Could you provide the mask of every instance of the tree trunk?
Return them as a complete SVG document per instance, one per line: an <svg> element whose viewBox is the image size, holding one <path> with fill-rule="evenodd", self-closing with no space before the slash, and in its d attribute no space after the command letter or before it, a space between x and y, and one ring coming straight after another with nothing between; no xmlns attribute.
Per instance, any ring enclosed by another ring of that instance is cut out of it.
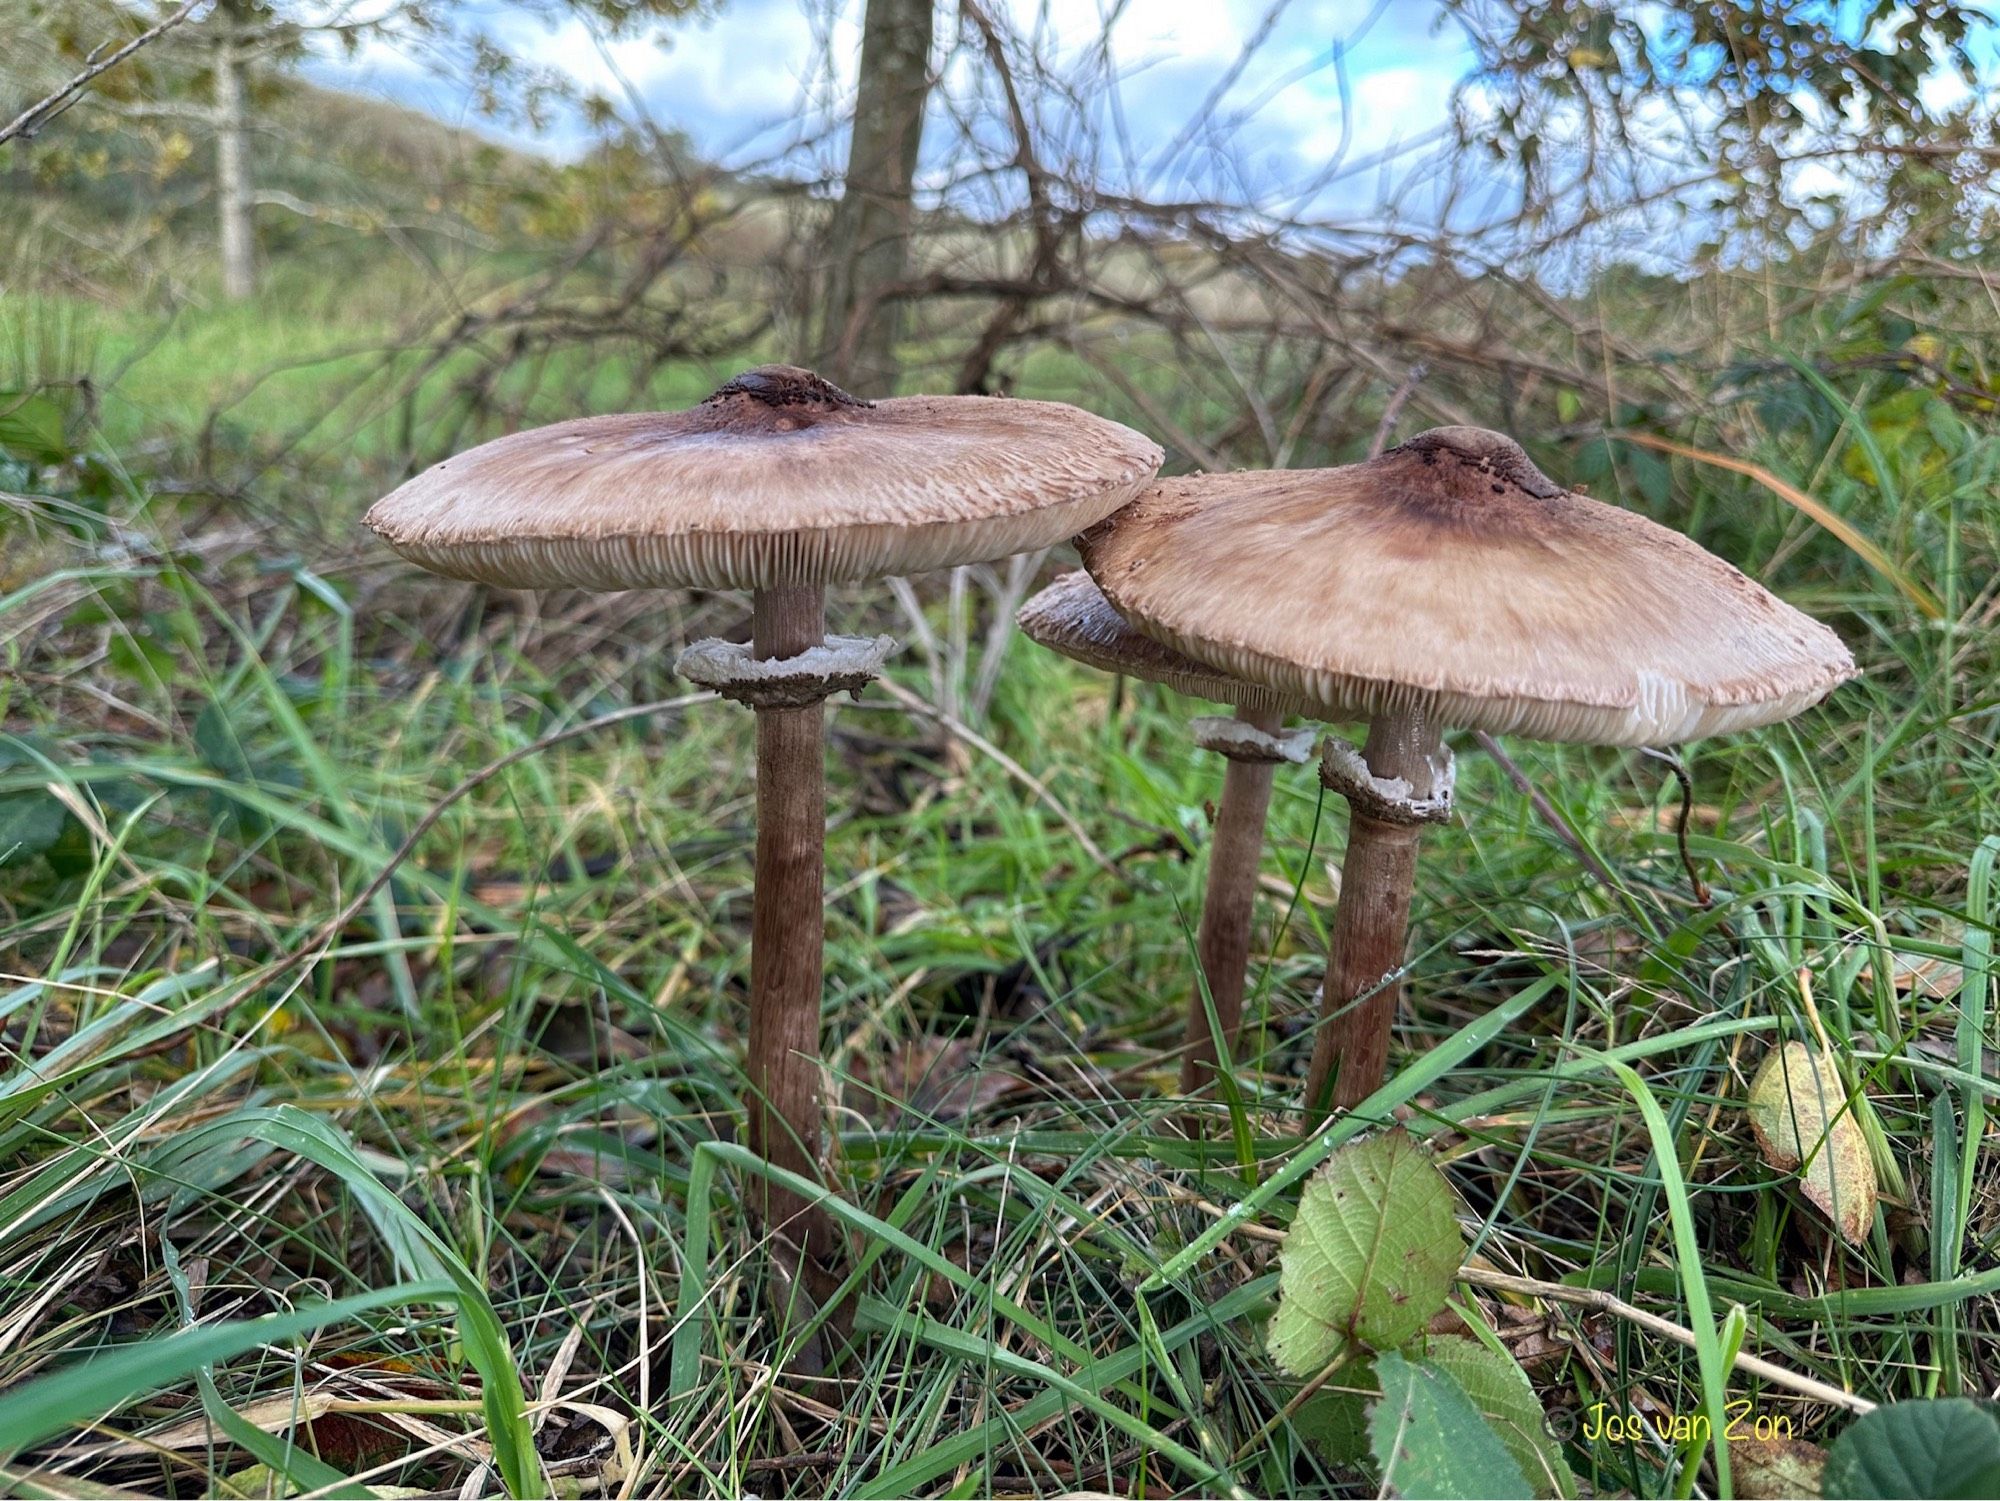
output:
<svg viewBox="0 0 2000 1501"><path fill-rule="evenodd" d="M238 54L239 36L231 29L225 32L215 51L213 65L216 148L216 195L219 223L220 272L223 295L230 301L242 301L254 295L256 273L247 141L247 104L243 64Z"/></svg>
<svg viewBox="0 0 2000 1501"><path fill-rule="evenodd" d="M897 374L895 346L900 321L898 304L881 300L882 291L903 279L912 214L911 190L918 159L929 85L928 65L933 35L935 0L866 0L857 97L843 195L832 213L827 242L828 275L816 363L822 374L864 398L892 394Z"/></svg>

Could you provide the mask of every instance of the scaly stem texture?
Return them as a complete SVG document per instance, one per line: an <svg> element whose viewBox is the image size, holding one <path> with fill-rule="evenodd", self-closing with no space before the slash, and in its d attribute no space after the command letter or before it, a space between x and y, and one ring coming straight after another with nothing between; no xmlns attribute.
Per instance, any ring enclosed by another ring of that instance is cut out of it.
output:
<svg viewBox="0 0 2000 1501"><path fill-rule="evenodd" d="M1382 981L1404 964L1408 921L1422 825L1391 822L1351 808L1348 842L1322 1000L1321 1018L1305 1093L1307 1130L1326 1118L1329 1084L1338 1068L1332 1102L1339 1109L1353 1108L1383 1083L1401 983ZM1391 715L1373 721L1362 754L1373 777L1407 781L1412 799L1430 798L1436 791L1440 743L1435 731L1416 715Z"/></svg>
<svg viewBox="0 0 2000 1501"><path fill-rule="evenodd" d="M1214 1079L1219 1034L1232 1060L1237 1058L1256 887L1275 768L1271 761L1229 760L1212 839L1197 953L1214 1014L1214 1029L1199 987L1191 997L1181 1077L1182 1093L1192 1096ZM1238 720L1269 735L1283 723L1281 715L1238 710Z"/></svg>
<svg viewBox="0 0 2000 1501"><path fill-rule="evenodd" d="M820 1040L823 939L822 905L825 823L823 708L817 701L803 708L759 708L756 717L756 834L748 1056L750 1145L766 1160L810 1178L818 1178L822 1122ZM753 650L759 659L792 657L824 641L824 592L815 586L764 589L754 596ZM808 1208L789 1191L766 1186L760 1196L761 1219L770 1231L786 1236L804 1255L809 1283L813 1265L838 1261L837 1233L829 1215Z"/></svg>

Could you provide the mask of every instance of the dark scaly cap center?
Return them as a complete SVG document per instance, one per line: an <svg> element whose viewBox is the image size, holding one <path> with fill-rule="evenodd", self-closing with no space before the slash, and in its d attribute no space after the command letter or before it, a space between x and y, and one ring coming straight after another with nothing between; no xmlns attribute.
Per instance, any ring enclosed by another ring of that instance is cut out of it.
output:
<svg viewBox="0 0 2000 1501"><path fill-rule="evenodd" d="M780 364L769 364L744 371L727 381L703 402L703 406L719 405L737 398L743 398L769 409L803 409L814 412L869 408L874 404L853 396L815 373L799 367Z"/></svg>
<svg viewBox="0 0 2000 1501"><path fill-rule="evenodd" d="M1446 426L1423 432L1390 452L1415 456L1428 465L1448 460L1470 468L1488 479L1495 494L1511 486L1537 499L1553 499L1565 493L1564 488L1542 473L1518 444L1503 434L1471 426Z"/></svg>

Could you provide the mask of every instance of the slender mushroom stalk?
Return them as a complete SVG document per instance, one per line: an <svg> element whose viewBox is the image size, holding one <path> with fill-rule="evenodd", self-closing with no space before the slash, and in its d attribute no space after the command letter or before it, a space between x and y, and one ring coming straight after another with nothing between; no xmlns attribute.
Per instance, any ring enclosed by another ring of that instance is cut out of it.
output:
<svg viewBox="0 0 2000 1501"><path fill-rule="evenodd" d="M681 675L755 710L757 821L752 909L751 979L746 1067L748 1134L753 1149L774 1165L810 1179L823 1179L819 1158L823 1113L820 1058L825 820L824 699L841 690L856 691L873 679L895 644L890 638L827 637L823 585L794 583L753 589L751 642L747 645L712 639L691 644L676 664ZM824 1307L846 1275L848 1247L832 1214L791 1190L760 1179L752 1194L753 1212L774 1237L774 1265L813 1307ZM825 1352L816 1348L801 1358L808 1371L822 1368ZM847 1308L834 1321L843 1328Z"/></svg>
<svg viewBox="0 0 2000 1501"><path fill-rule="evenodd" d="M1308 1120L1324 1118L1328 1084L1339 1067L1333 1103L1345 1109L1365 1098L1383 1081L1398 998L1421 833L1425 824L1449 817L1453 779L1450 754L1420 713L1404 712L1376 717L1358 757L1344 741L1329 741L1322 757L1322 784L1348 799L1350 818L1341 894L1330 942L1319 1027L1304 1095Z"/></svg>
<svg viewBox="0 0 2000 1501"><path fill-rule="evenodd" d="M825 815L823 699L800 705L756 706L756 840L752 912L750 1012L747 1058L750 1147L769 1162L809 1178L817 1177L822 1114L820 1044L823 943L822 921ZM757 661L783 661L824 644L825 592L819 584L759 589L753 596L752 650ZM840 1251L837 1227L823 1210L810 1209L793 1193L765 1184L760 1218L773 1228L796 1225L798 1246L808 1266L834 1268ZM824 1298L831 1288L811 1287L816 1298Z"/></svg>
<svg viewBox="0 0 2000 1501"><path fill-rule="evenodd" d="M1197 986L1191 999L1180 1080L1183 1094L1192 1097L1208 1087L1215 1077L1219 1040L1233 1062L1238 1056L1256 891L1277 757L1224 750L1229 757L1215 819L1196 950L1208 1001L1204 1004L1202 986ZM1252 733L1229 738L1238 744L1270 743L1278 734L1283 717L1275 712L1239 708L1233 723Z"/></svg>
<svg viewBox="0 0 2000 1501"><path fill-rule="evenodd" d="M1085 564L1113 607L1137 629L1220 673L1301 699L1305 715L1370 722L1365 749L1329 741L1321 778L1350 802L1350 833L1306 1104L1308 1122L1367 1098L1385 1077L1422 825L1450 816L1451 764L1438 736L1447 727L1613 746L1660 745L1777 722L1814 704L1856 671L1838 638L1684 536L1556 485L1508 437L1458 426L1425 433L1367 463L1328 470L1194 476L1161 482L1079 540Z"/></svg>
<svg viewBox="0 0 2000 1501"><path fill-rule="evenodd" d="M1118 509L1158 470L1160 448L1127 428L1058 403L977 397L911 397L863 402L806 370L772 365L745 372L688 411L596 417L510 435L437 464L373 506L366 522L402 555L433 572L508 587L613 590L672 587L753 591L752 642L696 641L680 655L680 674L757 711L757 813L748 1060L750 1142L772 1164L820 1179L825 698L872 681L894 641L825 636L825 587L989 561L1049 547ZM752 1203L788 1271L795 1253L805 1289L820 1306L840 1274L843 1246L832 1217L785 1191L753 1192Z"/></svg>
<svg viewBox="0 0 2000 1501"><path fill-rule="evenodd" d="M1234 717L1198 718L1189 726L1195 745L1225 757L1228 764L1211 840L1197 950L1200 972L1189 999L1181 1072L1182 1093L1192 1097L1214 1081L1219 1041L1232 1060L1237 1056L1259 868L1275 767L1280 762L1302 763L1309 754L1312 732L1280 729L1293 704L1286 697L1218 673L1135 631L1112 607L1086 573L1076 571L1059 579L1024 604L1017 617L1025 634L1039 644L1101 670L1161 683L1181 693L1236 705Z"/></svg>

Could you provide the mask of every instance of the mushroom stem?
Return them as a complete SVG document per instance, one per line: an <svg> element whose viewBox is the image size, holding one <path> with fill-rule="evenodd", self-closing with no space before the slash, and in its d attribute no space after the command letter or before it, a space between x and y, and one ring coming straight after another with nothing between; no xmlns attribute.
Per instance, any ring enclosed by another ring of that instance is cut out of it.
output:
<svg viewBox="0 0 2000 1501"><path fill-rule="evenodd" d="M1408 922L1423 816L1396 816L1395 798L1356 798L1351 791L1349 835L1323 993L1321 1015L1305 1095L1307 1129L1314 1128L1327 1117L1329 1083L1334 1107L1350 1109L1373 1093L1385 1079L1389 1046L1401 983L1392 977L1404 964ZM1420 713L1385 714L1372 721L1361 755L1370 776L1381 782L1402 781L1408 788L1395 790L1406 807L1449 793L1450 773L1437 732ZM1323 770L1328 786L1343 787Z"/></svg>
<svg viewBox="0 0 2000 1501"><path fill-rule="evenodd" d="M756 840L752 924L750 1019L748 1050L750 1145L765 1160L809 1178L818 1178L822 1124L820 1038L823 943L822 903L825 823L823 703L816 701L800 707L759 706L756 711ZM757 659L790 658L822 643L825 625L823 588L817 585L760 589L753 597L753 650ZM788 1191L767 1185L753 1200L766 1227L797 1244L812 1284L812 1268L838 1264L838 1234L829 1216Z"/></svg>
<svg viewBox="0 0 2000 1501"><path fill-rule="evenodd" d="M1228 762L1212 837L1197 955L1206 982L1208 1005L1198 984L1191 998L1181 1076L1182 1093L1193 1096L1214 1078L1219 1035L1233 1061L1241 1022L1256 885L1274 773L1272 760L1232 757ZM1281 714L1238 709L1237 720L1265 734L1275 734L1283 722Z"/></svg>

